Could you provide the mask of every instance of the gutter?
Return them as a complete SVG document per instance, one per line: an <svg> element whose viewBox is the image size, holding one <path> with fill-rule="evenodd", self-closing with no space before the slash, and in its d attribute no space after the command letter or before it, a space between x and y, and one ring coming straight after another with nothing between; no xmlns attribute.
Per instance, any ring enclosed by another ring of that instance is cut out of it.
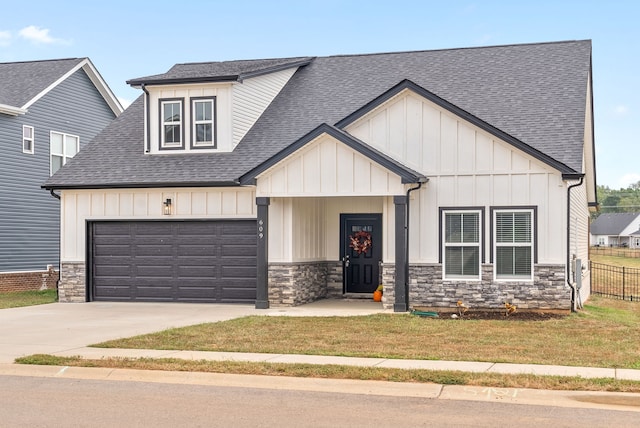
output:
<svg viewBox="0 0 640 428"><path fill-rule="evenodd" d="M584 175L582 175L579 182L568 186L567 191L567 230L566 255L567 260L566 269L566 281L567 285L571 288L571 312L576 312L575 305L577 294L577 290L575 286L571 281L571 277L570 236L571 230L570 226L571 220L571 190L575 187L582 186L584 179Z"/></svg>
<svg viewBox="0 0 640 428"><path fill-rule="evenodd" d="M59 251L58 260L58 278L56 282L56 300L59 301L59 287L61 276L61 253L60 249L61 237L61 228L59 223L58 230L59 237L58 244L58 253ZM61 201L61 196L55 193L54 189L50 189L50 194L59 201ZM60 208L58 211L60 215Z"/></svg>

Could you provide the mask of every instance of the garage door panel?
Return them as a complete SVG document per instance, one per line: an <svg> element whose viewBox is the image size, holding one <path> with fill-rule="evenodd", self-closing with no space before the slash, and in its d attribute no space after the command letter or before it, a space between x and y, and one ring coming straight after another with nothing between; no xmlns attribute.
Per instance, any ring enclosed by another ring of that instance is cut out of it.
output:
<svg viewBox="0 0 640 428"><path fill-rule="evenodd" d="M214 257L218 252L219 247L211 243L206 245L200 244L178 244L178 253L181 258L190 257L199 257L203 256Z"/></svg>
<svg viewBox="0 0 640 428"><path fill-rule="evenodd" d="M233 267L223 267L221 271L221 278L227 279L248 278L255 278L257 274L257 269L252 267L237 266Z"/></svg>
<svg viewBox="0 0 640 428"><path fill-rule="evenodd" d="M94 300L225 302L255 302L257 269L256 228L255 220L216 220L212 221L188 221L96 222L92 224L92 265L91 284Z"/></svg>
<svg viewBox="0 0 640 428"><path fill-rule="evenodd" d="M215 279L217 275L217 270L215 267L199 266L182 266L178 268L178 274L181 279L186 280L190 278L202 278Z"/></svg>

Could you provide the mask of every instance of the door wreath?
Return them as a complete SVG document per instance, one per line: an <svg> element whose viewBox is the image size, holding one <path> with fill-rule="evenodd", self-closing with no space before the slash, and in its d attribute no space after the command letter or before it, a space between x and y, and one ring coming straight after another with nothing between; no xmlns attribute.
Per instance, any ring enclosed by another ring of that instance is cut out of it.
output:
<svg viewBox="0 0 640 428"><path fill-rule="evenodd" d="M358 254L366 253L370 249L372 245L371 233L366 231L358 231L349 236L350 244L349 246Z"/></svg>

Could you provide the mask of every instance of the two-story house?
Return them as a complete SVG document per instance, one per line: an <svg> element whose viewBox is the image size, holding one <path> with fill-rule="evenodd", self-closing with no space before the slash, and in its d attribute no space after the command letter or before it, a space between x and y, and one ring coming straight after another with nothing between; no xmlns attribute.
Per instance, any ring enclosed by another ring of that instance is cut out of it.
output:
<svg viewBox="0 0 640 428"><path fill-rule="evenodd" d="M55 287L59 262L60 203L41 188L42 184L124 110L88 57L65 59L22 62L0 63L0 206L0 291L15 291Z"/></svg>
<svg viewBox="0 0 640 428"><path fill-rule="evenodd" d="M413 306L441 308L454 306L459 299L476 308L500 308L507 301L525 309L572 309L589 296L589 271L575 273L576 260L587 261L589 208L596 205L590 40L427 51L178 64L165 73L128 81L143 95L44 187L60 194L62 215L61 272L61 301L135 301L252 302L260 309L275 305L296 305L322 298L367 297L382 283L384 289L383 306L404 312Z"/></svg>

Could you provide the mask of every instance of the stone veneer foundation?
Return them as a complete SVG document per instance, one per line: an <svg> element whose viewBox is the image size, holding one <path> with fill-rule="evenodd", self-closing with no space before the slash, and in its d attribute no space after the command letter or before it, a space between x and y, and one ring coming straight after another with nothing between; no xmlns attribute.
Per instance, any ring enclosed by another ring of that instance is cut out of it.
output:
<svg viewBox="0 0 640 428"><path fill-rule="evenodd" d="M566 284L564 273L565 269L564 265L534 265L534 280L530 282L504 281L497 282L493 280L493 265L482 265L482 280L465 282L455 281L446 281L442 279L442 264L415 264L409 266L409 306L438 309L455 308L457 300L461 300L470 307L481 309L502 309L506 300L520 309L539 310L571 310L571 290ZM394 297L393 283L394 283L395 266L391 264L383 264L384 302L385 309L393 309Z"/></svg>
<svg viewBox="0 0 640 428"><path fill-rule="evenodd" d="M85 283L86 273L84 263L63 263L61 267L61 277L58 290L59 302L86 302L86 287Z"/></svg>
<svg viewBox="0 0 640 428"><path fill-rule="evenodd" d="M472 308L485 309L502 309L505 301L517 305L519 309L542 310L571 310L570 298L571 292L565 281L564 272L564 265L536 265L534 269L535 274L533 282L493 282L493 265L482 265L482 281L463 282L442 280L442 266L438 264L414 264L409 267L409 280L410 286L409 307L426 307L436 309L455 309L457 300L462 300ZM269 291L268 296L270 305L275 307L300 305L324 298L344 298L342 279L342 263L338 261L317 261L315 262L279 263L269 263ZM61 280L59 286L59 302L86 302L85 269L84 263L63 263ZM392 310L394 305L395 264L385 262L382 266L382 281L384 286L383 307Z"/></svg>
<svg viewBox="0 0 640 428"><path fill-rule="evenodd" d="M296 306L314 301L323 298L333 298L342 297L342 266L341 262L316 261L315 262L279 263L269 263L268 292L269 305L277 307L282 306Z"/></svg>

